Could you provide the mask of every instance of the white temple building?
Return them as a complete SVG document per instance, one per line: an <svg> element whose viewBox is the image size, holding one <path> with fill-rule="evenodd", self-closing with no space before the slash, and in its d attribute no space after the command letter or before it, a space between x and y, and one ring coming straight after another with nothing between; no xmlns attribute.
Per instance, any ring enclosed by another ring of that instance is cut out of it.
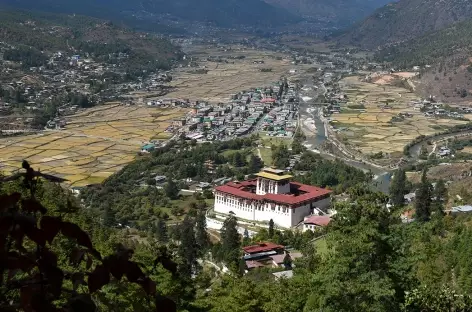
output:
<svg viewBox="0 0 472 312"><path fill-rule="evenodd" d="M288 228L296 226L307 216L314 214L318 214L319 211L326 211L330 204L330 190L291 181L292 176L284 173L284 171L270 168L264 168L261 172L256 175L257 179L249 180L241 182L232 182L219 186L214 189L215 197L215 203L214 210L219 213L226 214L232 214L241 219L248 221L268 221L272 219L274 223L281 227Z"/></svg>

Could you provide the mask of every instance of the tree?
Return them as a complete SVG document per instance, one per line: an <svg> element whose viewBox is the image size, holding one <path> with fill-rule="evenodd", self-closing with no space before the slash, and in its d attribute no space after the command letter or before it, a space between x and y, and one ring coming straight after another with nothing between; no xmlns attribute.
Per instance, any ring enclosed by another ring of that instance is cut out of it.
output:
<svg viewBox="0 0 472 312"><path fill-rule="evenodd" d="M195 231L196 243L199 249L199 252L200 256L203 256L210 246L210 241L209 236L207 231L206 218L205 212L202 210L200 210L197 215L196 218L196 224Z"/></svg>
<svg viewBox="0 0 472 312"><path fill-rule="evenodd" d="M404 169L400 168L401 169L398 169L393 178L391 184L389 194L390 192L390 200L392 205L397 208L400 207L404 206L404 200L405 202L404 196L406 192L406 173Z"/></svg>
<svg viewBox="0 0 472 312"><path fill-rule="evenodd" d="M444 206L446 202L447 204L448 198L448 191L445 184L444 180L440 179L441 180L438 180L435 186L433 194L434 202L432 203L433 207L433 210L437 213L441 215L444 215Z"/></svg>
<svg viewBox="0 0 472 312"><path fill-rule="evenodd" d="M221 231L221 243L220 258L230 267L235 271L237 271L240 255L240 246L241 248L240 236L237 229L237 219L233 216L229 216L224 222Z"/></svg>
<svg viewBox="0 0 472 312"><path fill-rule="evenodd" d="M251 243L248 230L249 229L245 228L243 236L242 245L243 246L247 246L251 244Z"/></svg>
<svg viewBox="0 0 472 312"><path fill-rule="evenodd" d="M427 145L422 145L420 151L420 153L419 158L425 160L428 158L429 152L426 146Z"/></svg>
<svg viewBox="0 0 472 312"><path fill-rule="evenodd" d="M312 294L305 307L305 311L396 311L403 300L405 289L404 284L408 283L409 278L398 269L400 264L403 263L403 258L399 258L402 240L390 240L391 226L396 220L385 207L388 198L384 195L357 188L349 193L353 202L345 203L338 203L335 208L338 212L330 223L331 231L327 237L327 244L331 247L330 256L320 262L317 267L313 279L313 286L318 286L319 292Z"/></svg>
<svg viewBox="0 0 472 312"><path fill-rule="evenodd" d="M104 210L103 217L103 223L105 226L112 227L116 225L115 213L114 212L110 206L110 205L107 204Z"/></svg>
<svg viewBox="0 0 472 312"><path fill-rule="evenodd" d="M241 153L239 152L237 152L233 154L233 159L232 164L236 167L243 167L245 165L245 161Z"/></svg>
<svg viewBox="0 0 472 312"><path fill-rule="evenodd" d="M166 222L161 218L159 218L157 222L156 233L155 232L157 240L162 243L165 244L168 242L168 231Z"/></svg>
<svg viewBox="0 0 472 312"><path fill-rule="evenodd" d="M283 262L285 269L290 270L288 269L292 269L292 259L289 253L287 251L283 260Z"/></svg>
<svg viewBox="0 0 472 312"><path fill-rule="evenodd" d="M171 179L169 179L169 180L165 186L164 190L167 197L171 199L177 199L180 191L176 183Z"/></svg>
<svg viewBox="0 0 472 312"><path fill-rule="evenodd" d="M153 310L158 306L173 306L170 311L176 311L176 304L169 299L161 297L162 293L157 290L156 284L147 273L147 268L133 257L133 251L119 243L103 254L96 248L101 248L91 238L84 228L90 226L96 238L102 236L108 240L114 230L104 228L89 215L89 211L83 210L80 214L70 215L75 210L73 198L67 197L66 203L61 203L62 198L53 197L46 186L49 182L60 183L65 180L35 171L25 160L23 166L24 172L5 178L8 183L7 187L0 182L0 198L1 250L0 273L0 310L45 311L97 311L99 307L109 311L111 304L102 299L107 296L108 289L117 290L116 285L120 285L124 292L114 293L124 297L133 289L135 293L134 303L138 311ZM161 253L154 260L155 266L162 265L175 274L175 264L168 253ZM140 291L147 296L146 300L141 301ZM129 283L123 282L125 274ZM5 191L4 187L14 191Z"/></svg>
<svg viewBox="0 0 472 312"><path fill-rule="evenodd" d="M269 223L268 234L269 232L269 237L271 240L274 236L274 223L273 219L270 219Z"/></svg>
<svg viewBox="0 0 472 312"><path fill-rule="evenodd" d="M186 277L190 277L196 271L198 250L197 245L195 234L195 222L187 215L184 220L179 227L179 232L180 244L177 253L180 260L180 264L179 271L182 275Z"/></svg>
<svg viewBox="0 0 472 312"><path fill-rule="evenodd" d="M416 191L415 207L416 213L416 219L421 222L429 221L431 214L431 206L432 188L430 183L427 178L427 169L425 168L422 173L421 183Z"/></svg>
<svg viewBox="0 0 472 312"><path fill-rule="evenodd" d="M248 167L249 173L256 173L260 171L263 166L263 164L262 160L258 157L254 155L251 155L249 159Z"/></svg>

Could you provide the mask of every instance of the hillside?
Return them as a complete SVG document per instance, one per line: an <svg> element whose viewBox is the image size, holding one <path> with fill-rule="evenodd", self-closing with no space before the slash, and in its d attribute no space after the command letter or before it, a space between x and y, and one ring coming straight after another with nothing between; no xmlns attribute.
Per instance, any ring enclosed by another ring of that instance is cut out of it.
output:
<svg viewBox="0 0 472 312"><path fill-rule="evenodd" d="M353 44L368 48L376 48L383 45L397 43L424 35L430 32L440 30L454 23L462 21L472 17L472 2L468 0L400 0L399 2L387 5L379 9L373 14L353 28L338 38L340 43L345 44Z"/></svg>
<svg viewBox="0 0 472 312"><path fill-rule="evenodd" d="M72 51L76 53L85 53L92 54L96 57L108 57L109 53L125 53L129 56L125 60L127 67L131 70L149 69L154 65L159 68L168 68L172 61L179 59L181 52L166 39L161 38L145 33L138 33L129 29L121 27L106 21L84 16L24 11L0 11L0 41L10 44L11 48L5 51L5 55L28 53L33 56L30 65L34 66L39 65L46 61L46 54L59 51Z"/></svg>
<svg viewBox="0 0 472 312"><path fill-rule="evenodd" d="M264 0L268 3L285 9L295 14L307 19L327 22L334 26L346 26L366 17L376 9L394 0L319 0L315 1L311 0Z"/></svg>
<svg viewBox="0 0 472 312"><path fill-rule="evenodd" d="M455 24L452 26L400 44L390 46L377 52L375 57L377 61L384 62L390 62L394 67L409 70L414 66L424 66L428 65L429 69L424 70L418 83L418 90L426 95L433 94L438 96L445 101L451 100L455 101L470 100L472 92L472 85L471 85L472 73L471 58L472 54L472 38L470 34L472 31L472 19Z"/></svg>
<svg viewBox="0 0 472 312"><path fill-rule="evenodd" d="M179 0L175 1L157 0L141 0L137 1L115 0L85 0L80 2L57 0L6 0L2 3L10 6L54 12L67 13L75 13L109 19L116 21L122 21L131 26L149 29L156 27L166 27L158 23L159 15L166 15L186 21L206 22L221 27L249 26L260 27L270 27L299 22L299 18L285 10L272 6L261 0Z"/></svg>

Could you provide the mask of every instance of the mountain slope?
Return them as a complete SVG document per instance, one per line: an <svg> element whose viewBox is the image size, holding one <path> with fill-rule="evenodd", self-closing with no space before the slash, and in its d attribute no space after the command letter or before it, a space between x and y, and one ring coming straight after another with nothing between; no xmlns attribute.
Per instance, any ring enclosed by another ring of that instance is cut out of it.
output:
<svg viewBox="0 0 472 312"><path fill-rule="evenodd" d="M293 13L301 16L305 18L328 22L334 25L349 25L369 15L376 9L395 0L264 0L268 3L285 9Z"/></svg>
<svg viewBox="0 0 472 312"><path fill-rule="evenodd" d="M23 53L26 51L35 56L35 64L28 64L32 66L44 65L47 55L59 51L68 51L74 53L93 55L97 58L107 59L110 53L125 53L129 56L121 61L121 65L129 71L142 71L142 69L169 68L171 63L181 58L182 52L167 39L158 38L154 35L143 33L139 33L103 20L79 15L71 15L25 11L18 10L14 11L2 10L0 14L0 41L15 47L6 50L7 55Z"/></svg>
<svg viewBox="0 0 472 312"><path fill-rule="evenodd" d="M228 27L240 26L270 27L299 22L299 18L285 10L270 5L261 0L139 0L135 1L121 0L85 0L81 1L63 0L2 0L3 4L22 8L64 13L74 13L116 20L123 20L129 24L135 25L143 22L143 19L152 20L155 24L159 14L169 14L174 17L181 18L189 21L210 22L217 26Z"/></svg>
<svg viewBox="0 0 472 312"><path fill-rule="evenodd" d="M417 83L417 90L427 96L431 94L438 96L442 101L469 101L472 97L472 35L472 19L469 20L455 24L447 28L398 44L387 47L377 52L375 56L376 60L380 62L387 62L391 63L393 67L403 69L410 70L414 66L429 66L423 70Z"/></svg>
<svg viewBox="0 0 472 312"><path fill-rule="evenodd" d="M462 21L472 17L472 1L468 0L400 0L399 2L386 5L378 10L362 22L339 38L339 43L358 45L367 48L375 48L383 45L401 42L423 35L429 32L440 30L454 23Z"/></svg>

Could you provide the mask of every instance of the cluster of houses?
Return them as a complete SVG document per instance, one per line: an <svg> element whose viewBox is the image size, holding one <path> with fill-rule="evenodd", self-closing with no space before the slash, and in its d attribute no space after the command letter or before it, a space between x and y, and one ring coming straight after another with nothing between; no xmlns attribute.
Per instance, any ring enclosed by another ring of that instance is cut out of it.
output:
<svg viewBox="0 0 472 312"><path fill-rule="evenodd" d="M188 139L193 139L199 141L204 141L223 140L246 135L256 130L264 130L269 132L269 135L278 136L292 136L296 127L296 119L298 116L298 97L295 84L291 84L286 87L286 91L280 95L280 82L269 87L253 89L249 91L239 93L232 96L230 101L226 103L211 104L206 102L196 102L193 104L187 104L193 109L186 117L177 119L173 121L172 126L185 133Z"/></svg>
<svg viewBox="0 0 472 312"><path fill-rule="evenodd" d="M54 98L64 98L67 94L74 93L86 96L97 103L120 99L123 95L133 91L143 90L147 91L162 90L162 84L171 80L171 76L165 72L157 72L151 73L134 81L119 83L109 80L113 78L96 78L106 74L111 77L115 75L122 76L125 70L119 65L129 57L126 53L118 53L108 57L114 57L117 61L113 64L97 60L91 54L85 53L81 55L70 52L56 51L50 55L44 66L31 67L27 69L22 69L23 78L0 85L1 88L8 91L12 94L19 94L23 100L22 106L26 111L25 116L33 114L44 109L46 103L50 102ZM0 64L0 73L12 74L19 71L17 62L3 60ZM58 116L62 116L75 113L79 107L70 103L65 103L58 108ZM0 114L4 116L11 112L13 103L1 103ZM27 128L33 118L24 117L17 123ZM0 54L7 49L16 47L0 41ZM46 127L54 130L58 124L57 120L51 120Z"/></svg>

